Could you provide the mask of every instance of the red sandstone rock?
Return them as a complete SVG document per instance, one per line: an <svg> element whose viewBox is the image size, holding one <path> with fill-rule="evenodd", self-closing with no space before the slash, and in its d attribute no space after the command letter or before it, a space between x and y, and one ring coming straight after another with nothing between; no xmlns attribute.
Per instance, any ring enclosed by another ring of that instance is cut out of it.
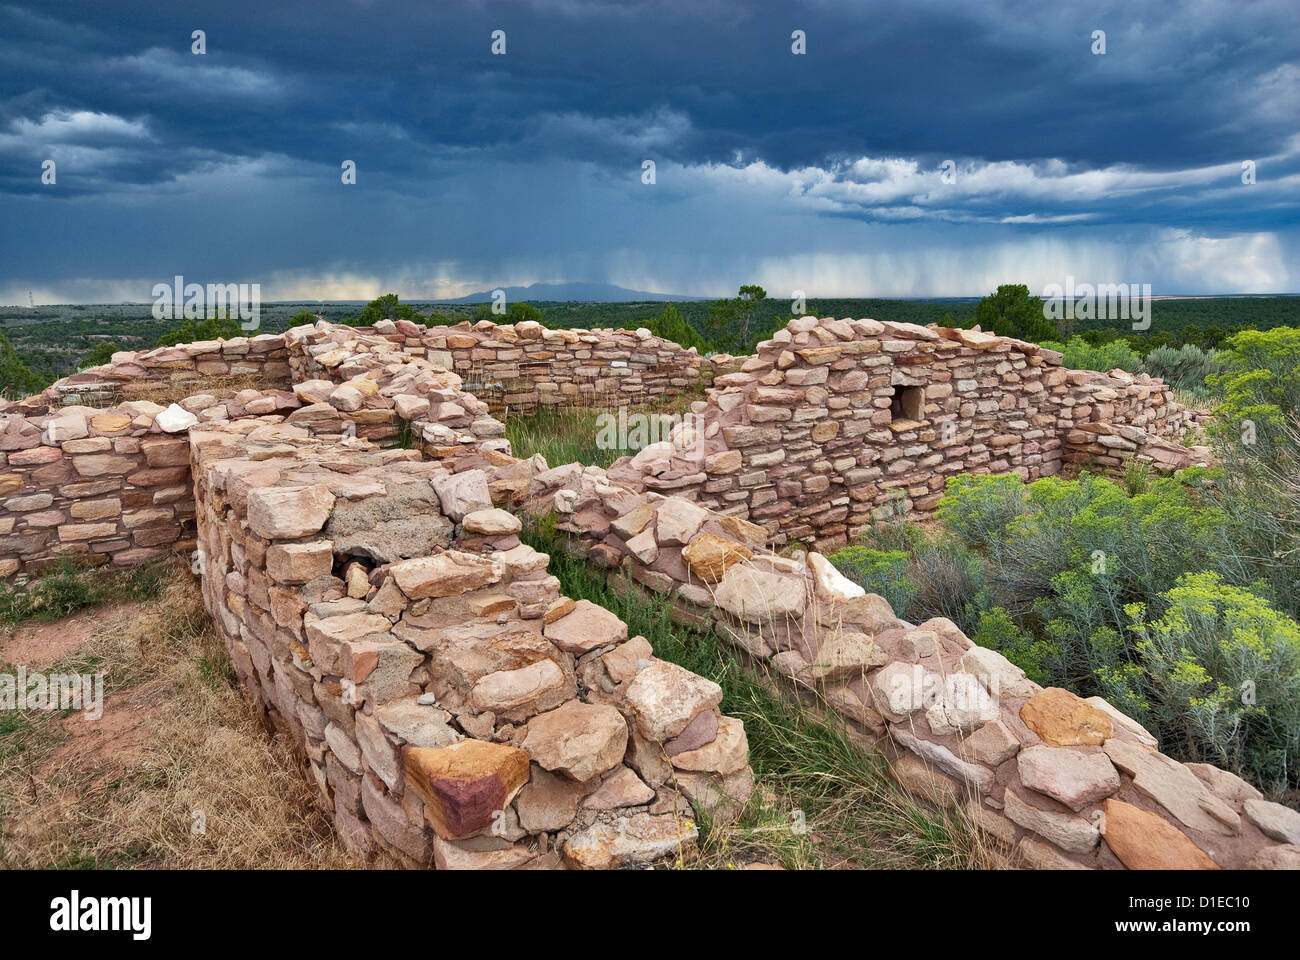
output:
<svg viewBox="0 0 1300 960"><path fill-rule="evenodd" d="M529 778L528 754L518 748L470 739L454 745L440 748L408 748L404 751L403 762L408 784L423 799L426 818L440 836L449 840L465 837L491 825L495 816L500 816Z"/></svg>

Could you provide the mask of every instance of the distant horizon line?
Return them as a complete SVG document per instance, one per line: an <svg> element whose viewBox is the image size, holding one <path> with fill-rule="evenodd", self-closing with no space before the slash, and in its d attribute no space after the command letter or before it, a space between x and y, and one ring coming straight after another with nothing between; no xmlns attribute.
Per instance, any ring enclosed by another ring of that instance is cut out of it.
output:
<svg viewBox="0 0 1300 960"><path fill-rule="evenodd" d="M981 300L990 294L968 295L889 296L871 295L848 295L813 297L806 298L813 303L822 300L880 300L884 301L958 303ZM1260 293L1199 293L1153 294L1150 300L1235 299L1281 297L1300 297L1300 291L1288 292ZM30 304L0 304L0 309L36 310L43 307L103 306L152 306L154 300L120 301L87 300ZM587 304L662 303L666 304L711 302L728 297L698 297L658 294L678 298L672 301L642 299L614 300L587 300L579 299L516 301L521 302ZM261 301L265 306L326 304L335 305L365 305L376 299L340 299L295 298L291 299ZM434 306L474 306L493 302L490 297L480 301L465 301L459 298L451 299L407 298L399 296L399 301L408 304L426 304ZM1059 297L1043 297L1039 299L1064 299ZM767 297L776 300L785 298Z"/></svg>

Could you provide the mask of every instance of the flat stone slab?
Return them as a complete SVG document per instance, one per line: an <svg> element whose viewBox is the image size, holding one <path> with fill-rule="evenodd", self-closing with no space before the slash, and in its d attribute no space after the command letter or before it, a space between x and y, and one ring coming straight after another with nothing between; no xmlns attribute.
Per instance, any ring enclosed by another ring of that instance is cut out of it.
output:
<svg viewBox="0 0 1300 960"><path fill-rule="evenodd" d="M1020 716L1027 727L1052 746L1099 745L1110 739L1113 727L1109 717L1074 694L1061 688L1049 687L1036 694L1021 707Z"/></svg>
<svg viewBox="0 0 1300 960"><path fill-rule="evenodd" d="M629 638L626 624L614 614L586 599L577 601L572 611L566 615L547 624L544 629L545 637L565 652L581 655L607 645L621 643Z"/></svg>
<svg viewBox="0 0 1300 960"><path fill-rule="evenodd" d="M1020 779L1024 786L1054 798L1077 812L1089 805L1114 794L1121 786L1119 775L1109 758L1103 752L1087 752L1076 749L1036 745L1020 751L1017 762Z"/></svg>
<svg viewBox="0 0 1300 960"><path fill-rule="evenodd" d="M1105 752L1119 769L1133 777L1134 786L1169 811L1175 818L1192 829L1226 835L1234 835L1240 832L1240 818L1228 805L1213 795L1200 779L1182 764L1162 754L1131 742L1109 739L1104 746Z"/></svg>
<svg viewBox="0 0 1300 960"><path fill-rule="evenodd" d="M1111 797L1104 804L1103 835L1107 845L1126 867L1133 870L1180 870L1195 869L1212 870L1219 869L1218 865L1190 839L1162 817Z"/></svg>

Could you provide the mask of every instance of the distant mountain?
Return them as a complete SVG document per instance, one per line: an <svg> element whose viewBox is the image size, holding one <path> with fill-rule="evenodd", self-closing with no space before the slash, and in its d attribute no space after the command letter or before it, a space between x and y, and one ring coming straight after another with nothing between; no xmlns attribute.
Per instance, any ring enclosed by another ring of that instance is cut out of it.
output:
<svg viewBox="0 0 1300 960"><path fill-rule="evenodd" d="M716 299L709 297L657 293L633 290L606 283L575 282L571 283L534 283L528 286L510 286L499 288L504 290L507 303L552 301L557 302L619 302L642 301L676 301L683 302ZM489 290L470 294L459 298L423 302L454 304L465 304L491 302L493 292Z"/></svg>

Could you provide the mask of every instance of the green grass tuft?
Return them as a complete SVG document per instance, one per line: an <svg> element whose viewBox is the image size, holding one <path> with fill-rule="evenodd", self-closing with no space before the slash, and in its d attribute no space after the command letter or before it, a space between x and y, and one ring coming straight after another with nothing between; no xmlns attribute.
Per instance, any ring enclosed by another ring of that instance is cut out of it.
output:
<svg viewBox="0 0 1300 960"><path fill-rule="evenodd" d="M145 601L158 596L169 577L169 564L165 562L144 565L123 571L109 571L81 566L71 559L65 559L24 586L8 582L0 583L0 623L13 626L29 621L50 622L64 617L79 610L109 602L130 600Z"/></svg>

